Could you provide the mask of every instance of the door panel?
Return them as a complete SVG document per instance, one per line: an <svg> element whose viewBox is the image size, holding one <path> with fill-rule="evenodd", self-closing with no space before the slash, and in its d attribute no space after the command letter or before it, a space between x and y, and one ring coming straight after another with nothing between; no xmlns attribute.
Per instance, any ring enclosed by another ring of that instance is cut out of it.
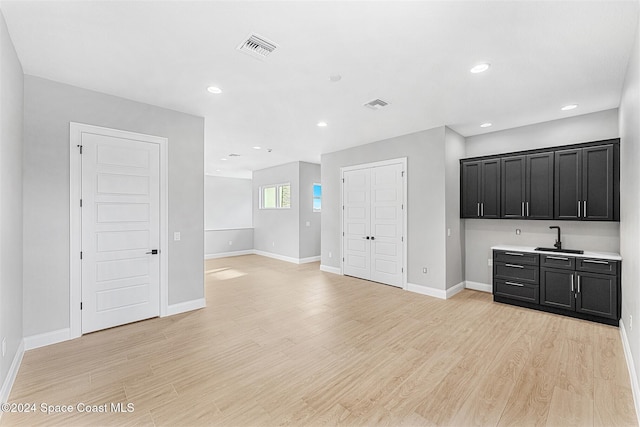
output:
<svg viewBox="0 0 640 427"><path fill-rule="evenodd" d="M88 133L82 133L82 140L82 254L82 332L86 333L152 317L159 316L160 284L160 264L158 255L146 254L152 249L158 249L160 242L160 166L159 145L151 143Z"/></svg>
<svg viewBox="0 0 640 427"><path fill-rule="evenodd" d="M481 187L481 162L465 162L461 164L461 179L462 183L461 200L461 218L477 218L479 215L479 206L481 194L480 185Z"/></svg>
<svg viewBox="0 0 640 427"><path fill-rule="evenodd" d="M344 172L344 180L343 193L344 203L343 226L344 236L343 251L344 255L343 268L343 274L370 280L370 244L366 237L370 236L370 217L371 213L370 192L370 171L365 169Z"/></svg>
<svg viewBox="0 0 640 427"><path fill-rule="evenodd" d="M554 152L535 154L527 156L526 174L526 200L525 211L527 218L534 219L553 219L554 211L554 178Z"/></svg>
<svg viewBox="0 0 640 427"><path fill-rule="evenodd" d="M481 216L484 218L500 218L500 171L501 167L500 158L482 161L482 179Z"/></svg>
<svg viewBox="0 0 640 427"><path fill-rule="evenodd" d="M555 156L555 219L578 219L578 208L579 210L578 202L582 200L581 188L580 186L582 171L582 149L571 149L567 150L556 151Z"/></svg>
<svg viewBox="0 0 640 427"><path fill-rule="evenodd" d="M583 149L582 160L583 175L582 188L583 200L586 202L583 207L583 218L595 220L613 220L613 160L614 154L612 145L606 145L604 146L588 148Z"/></svg>
<svg viewBox="0 0 640 427"><path fill-rule="evenodd" d="M501 175L502 183L501 188L502 196L501 200L502 208L502 216L505 218L520 218L526 215L524 207L524 203L526 199L525 194L525 156L515 156L501 159L502 177Z"/></svg>

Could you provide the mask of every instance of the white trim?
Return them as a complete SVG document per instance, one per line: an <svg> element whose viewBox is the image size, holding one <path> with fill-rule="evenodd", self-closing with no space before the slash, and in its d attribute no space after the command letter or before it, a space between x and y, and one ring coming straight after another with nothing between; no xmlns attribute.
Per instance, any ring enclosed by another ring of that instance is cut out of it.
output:
<svg viewBox="0 0 640 427"><path fill-rule="evenodd" d="M342 272L340 268L320 264L320 270L324 272L332 273L333 274L342 275Z"/></svg>
<svg viewBox="0 0 640 427"><path fill-rule="evenodd" d="M254 250L254 254L275 259L292 263L297 264L308 262L313 262L319 260L319 257L313 261L304 261L310 259L310 258L299 259L278 254L257 250ZM312 257L315 258L317 257Z"/></svg>
<svg viewBox="0 0 640 427"><path fill-rule="evenodd" d="M81 302L81 266L79 255L81 248L81 214L79 203L81 196L81 157L77 147L80 143L83 132L115 137L131 139L158 144L160 151L160 273L160 303L159 312L160 316L166 316L168 312L168 271L169 249L168 216L168 142L167 138L101 127L78 123L70 122L70 262L70 296L69 317L70 321L69 338L76 338L82 335L80 304Z"/></svg>
<svg viewBox="0 0 640 427"><path fill-rule="evenodd" d="M8 401L12 387L17 376L25 350L25 345L24 340L21 340L8 371L4 381L0 390L0 402L5 403ZM0 418L2 415L3 411L0 411Z"/></svg>
<svg viewBox="0 0 640 427"><path fill-rule="evenodd" d="M239 256L244 255L248 255L255 254L255 252L252 248L251 250L246 250L227 252L211 254L206 254L204 258L205 260L222 258L229 257Z"/></svg>
<svg viewBox="0 0 640 427"><path fill-rule="evenodd" d="M493 292L492 285L483 283L470 281L465 281L465 288L480 291L491 293Z"/></svg>
<svg viewBox="0 0 640 427"><path fill-rule="evenodd" d="M402 284L401 288L405 290L409 290L408 275L408 176L407 157L402 157L369 163L342 167L340 169L340 201L343 208L344 208L344 173L350 171L397 164L401 164L403 169L403 240L403 265ZM344 209L341 210L340 233L341 244L340 245L340 274L343 274L344 268Z"/></svg>
<svg viewBox="0 0 640 427"><path fill-rule="evenodd" d="M165 314L164 314L159 317L164 317L186 312L200 309L206 307L206 301L204 297L199 299L193 300L175 304L169 305Z"/></svg>
<svg viewBox="0 0 640 427"><path fill-rule="evenodd" d="M420 285L409 283L407 283L407 288L406 290L420 294L429 296L441 299L447 299L447 293L445 290L437 289Z"/></svg>
<svg viewBox="0 0 640 427"><path fill-rule="evenodd" d="M465 289L465 282L463 281L452 287L447 289L446 292L446 299L448 299Z"/></svg>
<svg viewBox="0 0 640 427"><path fill-rule="evenodd" d="M619 327L621 339L623 346L624 352L629 374L636 415L639 425L640 423L640 387L631 351L630 345L624 324L624 322L620 319Z"/></svg>
<svg viewBox="0 0 640 427"><path fill-rule="evenodd" d="M243 230L252 230L255 228L253 227L240 227L238 228L222 228L210 229L206 229L203 231L207 232L224 231Z"/></svg>
<svg viewBox="0 0 640 427"><path fill-rule="evenodd" d="M315 262L320 261L321 257L319 256L315 256L311 257L301 258L298 260L298 264L302 264L311 263Z"/></svg>
<svg viewBox="0 0 640 427"><path fill-rule="evenodd" d="M61 329L40 334L29 336L24 338L25 350L30 350L50 345L69 340L71 339L70 332L70 328Z"/></svg>

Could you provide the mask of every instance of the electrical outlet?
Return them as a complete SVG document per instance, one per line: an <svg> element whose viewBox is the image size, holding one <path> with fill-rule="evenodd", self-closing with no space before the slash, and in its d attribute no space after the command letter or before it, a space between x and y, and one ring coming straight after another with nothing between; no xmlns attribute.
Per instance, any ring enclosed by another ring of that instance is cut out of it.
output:
<svg viewBox="0 0 640 427"><path fill-rule="evenodd" d="M520 235L521 234L521 230L520 229L516 229L516 235Z"/></svg>
<svg viewBox="0 0 640 427"><path fill-rule="evenodd" d="M490 257L488 260L488 266L492 266L492 260Z"/></svg>
<svg viewBox="0 0 640 427"><path fill-rule="evenodd" d="M174 241L180 241L181 239L181 233L179 232L174 232Z"/></svg>
<svg viewBox="0 0 640 427"><path fill-rule="evenodd" d="M5 357L6 353L6 338L3 338L2 341L1 349L2 351L2 357Z"/></svg>
<svg viewBox="0 0 640 427"><path fill-rule="evenodd" d="M234 244L232 243L234 242L230 240L228 243L230 245Z"/></svg>
<svg viewBox="0 0 640 427"><path fill-rule="evenodd" d="M450 237L451 235L451 230L449 227L447 230L447 236Z"/></svg>
<svg viewBox="0 0 640 427"><path fill-rule="evenodd" d="M310 221L306 221L306 227L310 227L311 224Z"/></svg>
<svg viewBox="0 0 640 427"><path fill-rule="evenodd" d="M427 274L428 272L428 271L427 267L425 267L422 269L424 274Z"/></svg>
<svg viewBox="0 0 640 427"><path fill-rule="evenodd" d="M328 254L329 258L332 258L332 253L330 250Z"/></svg>

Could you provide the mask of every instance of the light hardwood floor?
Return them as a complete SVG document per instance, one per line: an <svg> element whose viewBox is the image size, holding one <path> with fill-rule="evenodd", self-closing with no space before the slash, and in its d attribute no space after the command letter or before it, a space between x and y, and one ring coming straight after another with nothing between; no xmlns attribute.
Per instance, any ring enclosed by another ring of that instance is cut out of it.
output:
<svg viewBox="0 0 640 427"><path fill-rule="evenodd" d="M74 414L3 414L1 425L212 425L235 426L320 425L379 425L402 426L441 425L503 425L603 426L637 425L630 385L618 328L582 321L491 302L491 294L467 290L445 301L366 281L320 272L318 264L296 265L253 255L206 261L206 309L166 318L158 318L87 335L78 339L27 352L11 394L12 402L74 405ZM80 402L87 404L134 403L133 413L78 413L75 406Z"/></svg>

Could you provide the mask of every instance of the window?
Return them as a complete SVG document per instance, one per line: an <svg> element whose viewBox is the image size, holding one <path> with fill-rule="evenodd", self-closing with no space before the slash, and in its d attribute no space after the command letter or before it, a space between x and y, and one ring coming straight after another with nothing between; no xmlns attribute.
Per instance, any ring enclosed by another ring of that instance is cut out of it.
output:
<svg viewBox="0 0 640 427"><path fill-rule="evenodd" d="M321 211L322 199L322 189L321 184L314 183L313 186L313 212L319 212Z"/></svg>
<svg viewBox="0 0 640 427"><path fill-rule="evenodd" d="M280 184L265 186L261 187L260 209L267 209L290 208L291 201L290 198L290 186L289 182L284 184Z"/></svg>

